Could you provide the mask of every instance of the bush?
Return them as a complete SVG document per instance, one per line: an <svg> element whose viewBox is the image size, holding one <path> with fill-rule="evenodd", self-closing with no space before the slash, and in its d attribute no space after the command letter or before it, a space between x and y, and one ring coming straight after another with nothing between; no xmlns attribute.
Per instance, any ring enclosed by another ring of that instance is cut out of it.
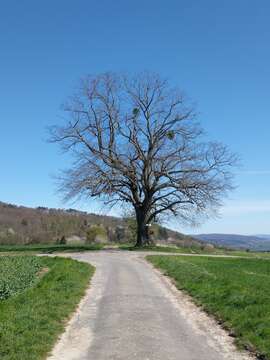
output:
<svg viewBox="0 0 270 360"><path fill-rule="evenodd" d="M24 226L28 226L28 221L26 219L22 219L21 224Z"/></svg>
<svg viewBox="0 0 270 360"><path fill-rule="evenodd" d="M107 232L103 225L93 225L87 230L86 235L86 243L89 244L96 242L106 242L108 239Z"/></svg>
<svg viewBox="0 0 270 360"><path fill-rule="evenodd" d="M63 235L60 240L59 243L59 244L64 245L67 243L65 236Z"/></svg>
<svg viewBox="0 0 270 360"><path fill-rule="evenodd" d="M128 228L128 242L134 243L135 245L137 234L137 223L135 218L134 217L130 217L126 219L127 226Z"/></svg>

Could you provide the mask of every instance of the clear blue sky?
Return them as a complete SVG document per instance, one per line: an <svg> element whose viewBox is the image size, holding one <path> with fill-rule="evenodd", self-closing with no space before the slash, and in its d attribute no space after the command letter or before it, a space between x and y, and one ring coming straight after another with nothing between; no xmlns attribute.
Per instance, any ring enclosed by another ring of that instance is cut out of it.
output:
<svg viewBox="0 0 270 360"><path fill-rule="evenodd" d="M143 70L154 70L182 87L197 104L201 122L211 138L223 141L241 155L243 166L236 178L238 188L226 203L220 219L206 222L199 230L183 229L187 232L270 233L270 21L270 1L226 0L214 1L182 0L114 1L109 0L43 1L11 1L1 3L0 22L0 162L1 173L0 200L23 205L57 207L64 206L55 192L55 185L51 175L69 163L68 157L60 155L58 149L45 141L46 135L45 126L59 122L61 104L71 94L79 78L88 73L97 73L109 70L134 73ZM78 204L89 211L96 211L96 204Z"/></svg>

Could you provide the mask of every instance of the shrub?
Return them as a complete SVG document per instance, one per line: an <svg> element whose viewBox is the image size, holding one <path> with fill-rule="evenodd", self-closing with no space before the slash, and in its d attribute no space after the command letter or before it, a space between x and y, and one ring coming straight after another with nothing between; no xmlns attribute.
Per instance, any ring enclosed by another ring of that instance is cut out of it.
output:
<svg viewBox="0 0 270 360"><path fill-rule="evenodd" d="M87 230L86 235L86 243L92 243L97 241L98 242L106 242L108 239L107 232L103 225L93 225Z"/></svg>
<svg viewBox="0 0 270 360"><path fill-rule="evenodd" d="M28 226L28 221L26 219L22 219L21 224L24 226Z"/></svg>
<svg viewBox="0 0 270 360"><path fill-rule="evenodd" d="M137 234L137 223L135 217L129 217L125 219L127 220L126 221L128 230L128 242L134 243L135 245Z"/></svg>
<svg viewBox="0 0 270 360"><path fill-rule="evenodd" d="M59 244L63 245L67 243L65 235L63 235L60 240L59 243Z"/></svg>

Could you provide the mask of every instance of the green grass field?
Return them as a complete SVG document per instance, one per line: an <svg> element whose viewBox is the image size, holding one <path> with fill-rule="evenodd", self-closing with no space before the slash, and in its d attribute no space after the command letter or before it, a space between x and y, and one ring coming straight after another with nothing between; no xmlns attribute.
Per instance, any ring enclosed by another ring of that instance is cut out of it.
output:
<svg viewBox="0 0 270 360"><path fill-rule="evenodd" d="M74 252L97 251L106 248L106 245L110 247L111 246L118 249L128 251L149 251L185 254L224 255L245 257L270 259L270 252L254 252L252 251L248 252L241 250L232 250L221 248L207 249L203 249L194 246L190 247L176 247L159 245L147 246L140 248L135 247L131 244L116 244L112 243L104 244L97 244L68 244L64 245L54 244L46 244L24 245L0 245L0 255L11 254L39 254L37 253L46 254L61 252Z"/></svg>
<svg viewBox="0 0 270 360"><path fill-rule="evenodd" d="M56 244L36 244L34 245L0 245L0 253L11 252L19 252L38 253L42 253L47 254L45 253L66 252L76 252L100 250L103 248L103 244L69 244L64 245Z"/></svg>
<svg viewBox="0 0 270 360"><path fill-rule="evenodd" d="M261 258L270 259L270 252L257 252L249 251L249 252L242 250L231 250L223 248L214 248L210 250L208 249L202 249L198 247L192 246L194 247L183 247L161 246L155 246L155 245L138 248L133 245L129 244L123 244L119 245L119 249L123 250L134 251L149 251L173 253L185 254L214 255L225 255L242 257L255 258Z"/></svg>
<svg viewBox="0 0 270 360"><path fill-rule="evenodd" d="M15 257L2 257L11 265L14 258L18 263L13 275L20 277L21 272L25 273L27 268L32 275L35 272L36 281L27 281L23 289L24 278L18 291L12 294L6 299L0 301L0 360L38 360L45 359L47 354L52 348L59 334L63 332L66 321L74 310L82 297L94 271L94 268L88 264L65 258L55 258L41 257L37 259L37 267L33 256L17 256ZM33 262L31 268L31 258ZM5 271L9 271L6 266ZM42 269L45 270L42 275Z"/></svg>
<svg viewBox="0 0 270 360"><path fill-rule="evenodd" d="M11 257L6 256L4 257L0 257L0 300L6 299L11 296L16 294L24 290L32 285L38 281L39 277L37 276L38 272L42 269L41 259L37 257L29 256L21 257L17 256Z"/></svg>
<svg viewBox="0 0 270 360"><path fill-rule="evenodd" d="M196 303L201 305L207 312L214 314L216 318L222 322L225 328L230 329L236 337L236 343L241 346L261 355L260 359L270 359L270 260L254 259L197 257L165 256L159 256L153 255L146 257L150 262L163 271L167 275L174 279L177 287L186 291L193 297Z"/></svg>

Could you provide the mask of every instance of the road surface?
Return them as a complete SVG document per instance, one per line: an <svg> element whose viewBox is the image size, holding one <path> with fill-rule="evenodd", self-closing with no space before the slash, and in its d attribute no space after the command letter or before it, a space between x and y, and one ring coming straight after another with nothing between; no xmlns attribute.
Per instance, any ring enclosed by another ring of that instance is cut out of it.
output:
<svg viewBox="0 0 270 360"><path fill-rule="evenodd" d="M56 346L48 359L53 360L182 360L246 360L252 358L247 354L238 352L235 348L230 337L211 319L194 305L187 296L176 290L173 285L155 270L144 259L144 254L138 252L101 251L70 255L75 259L88 262L96 266L96 271L86 295Z"/></svg>

